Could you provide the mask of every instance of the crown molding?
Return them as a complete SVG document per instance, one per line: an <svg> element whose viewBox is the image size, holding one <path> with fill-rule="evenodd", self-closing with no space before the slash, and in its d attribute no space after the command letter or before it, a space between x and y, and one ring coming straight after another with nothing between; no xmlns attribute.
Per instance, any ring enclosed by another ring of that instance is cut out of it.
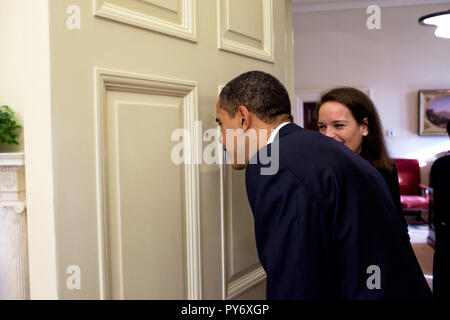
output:
<svg viewBox="0 0 450 320"><path fill-rule="evenodd" d="M335 11L357 9L363 9L367 8L372 5L374 5L374 1L352 1L337 3L306 4L304 4L298 0L293 0L292 5L292 12L295 13L318 12L323 11ZM450 9L450 4L448 0L380 0L375 4L381 7L395 7L408 6L421 5L444 4L448 4Z"/></svg>

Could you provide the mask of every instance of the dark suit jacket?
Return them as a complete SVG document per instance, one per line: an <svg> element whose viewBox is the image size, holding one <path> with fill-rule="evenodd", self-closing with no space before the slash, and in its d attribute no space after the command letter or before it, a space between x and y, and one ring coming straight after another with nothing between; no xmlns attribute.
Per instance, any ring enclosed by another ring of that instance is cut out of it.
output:
<svg viewBox="0 0 450 320"><path fill-rule="evenodd" d="M386 182L373 166L342 144L319 133L304 129L294 124L288 124L279 131L279 171L274 175L261 175L261 168L269 166L258 160L263 151L272 156L273 143L263 147L251 160L246 171L246 184L248 197L254 217L257 248L260 261L267 275L267 299L430 299L431 294L398 215ZM378 283L374 279L379 274L380 289L372 287ZM373 271L377 266L380 272Z"/></svg>
<svg viewBox="0 0 450 320"><path fill-rule="evenodd" d="M450 299L450 154L436 160L432 167L430 175L430 184L433 189L434 197L433 206L434 204L434 216L433 218L435 229L436 238L433 271L433 292L437 298Z"/></svg>
<svg viewBox="0 0 450 320"><path fill-rule="evenodd" d="M382 169L377 169L384 178L387 183L391 193L394 203L403 226L404 231L408 234L408 225L404 216L403 209L401 204L401 200L400 196L398 172L396 168L395 164L392 172ZM408 237L409 240L409 234Z"/></svg>

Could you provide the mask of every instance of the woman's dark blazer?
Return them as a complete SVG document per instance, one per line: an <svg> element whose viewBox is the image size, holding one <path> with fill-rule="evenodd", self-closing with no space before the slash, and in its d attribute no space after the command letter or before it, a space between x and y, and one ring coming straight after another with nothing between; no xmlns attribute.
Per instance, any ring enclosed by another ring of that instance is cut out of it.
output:
<svg viewBox="0 0 450 320"><path fill-rule="evenodd" d="M404 215L401 203L399 185L397 168L394 163L393 167L393 171L389 171L385 169L378 169L378 170L384 178L388 185L391 194L399 217L402 223L404 229L408 234L408 225L404 216ZM408 237L409 239L409 234Z"/></svg>

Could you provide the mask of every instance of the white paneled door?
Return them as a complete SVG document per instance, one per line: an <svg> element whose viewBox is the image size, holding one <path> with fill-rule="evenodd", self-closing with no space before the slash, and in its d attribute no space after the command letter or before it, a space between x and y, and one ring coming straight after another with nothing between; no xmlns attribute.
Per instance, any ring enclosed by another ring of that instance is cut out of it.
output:
<svg viewBox="0 0 450 320"><path fill-rule="evenodd" d="M219 163L206 164L202 153L211 142L218 143L204 132L215 127L215 107L218 87L245 71L262 70L277 76L292 92L291 30L290 1L276 0L50 0L50 46L53 166L56 253L58 297L64 299L265 299L265 274L258 262L255 244L252 215L247 201L243 171L237 172ZM176 154L185 160L180 164L174 161L174 149L178 146L184 149ZM73 270L79 270L80 287L74 286ZM177 129L184 129L184 138L178 140ZM36 286L31 295L40 296Z"/></svg>

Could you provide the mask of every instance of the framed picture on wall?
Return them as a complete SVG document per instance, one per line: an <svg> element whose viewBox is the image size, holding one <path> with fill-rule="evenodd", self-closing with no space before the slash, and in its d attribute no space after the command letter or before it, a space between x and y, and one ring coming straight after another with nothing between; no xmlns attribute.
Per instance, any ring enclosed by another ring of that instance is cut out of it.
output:
<svg viewBox="0 0 450 320"><path fill-rule="evenodd" d="M419 90L419 135L432 136L447 135L446 127L448 122L450 119L450 89L446 90Z"/></svg>

